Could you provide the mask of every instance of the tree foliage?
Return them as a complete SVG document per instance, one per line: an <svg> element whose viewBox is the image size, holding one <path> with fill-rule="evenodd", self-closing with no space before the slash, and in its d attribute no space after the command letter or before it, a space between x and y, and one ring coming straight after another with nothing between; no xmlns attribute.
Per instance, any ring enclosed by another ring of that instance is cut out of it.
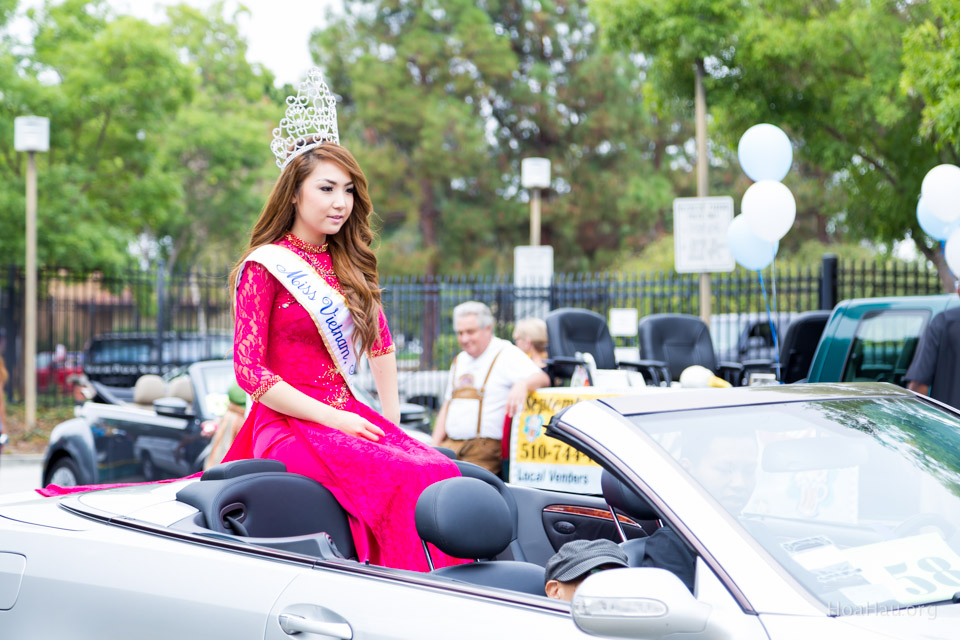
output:
<svg viewBox="0 0 960 640"><path fill-rule="evenodd" d="M960 0L932 0L930 14L923 22L908 29L904 44L904 57L905 71L902 84L910 91L918 91L925 101L924 120L925 133L940 137L945 145L949 145L954 150L952 161L960 164L956 151L960 148Z"/></svg>
<svg viewBox="0 0 960 640"><path fill-rule="evenodd" d="M629 248L644 245L671 205L670 155L682 155L683 127L660 119L644 106L642 91L642 65L627 55L601 51L583 0L492 0L485 3L383 0L376 2L347 1L344 12L313 38L313 53L328 73L333 88L343 96L341 131L368 171L377 208L383 218L384 240L380 253L386 272L400 273L508 270L513 253L505 248L526 243L528 230L527 195L520 190L520 160L539 155L551 159L553 183L543 204L543 240L554 246L558 268L584 268L610 264Z"/></svg>
<svg viewBox="0 0 960 640"><path fill-rule="evenodd" d="M685 43L686 29L640 29L638 20L657 10L670 11L664 4L621 0L602 0L597 3L599 19L615 45L654 57L654 64L671 68L685 61L678 52L688 51L687 68L698 50L705 55L714 139L732 149L742 132L757 122L771 122L784 128L795 142L795 172L785 180L798 196L798 226L824 240L844 235L886 245L912 236L923 254L945 269L937 244L921 232L916 221L916 204L923 176L929 168L955 156L956 148L948 148L926 134L920 118L925 105L921 95L900 89L904 71L904 36L912 26L928 24L930 9L926 4L863 0L828 4L809 0L763 0L753 3L683 2L691 29L699 16L707 24L723 25L727 31L709 48L710 33L703 31L708 41L698 49ZM693 93L666 75L652 78L664 96ZM913 42L930 44L929 29L914 31ZM939 88L952 95L946 83L933 84ZM652 30L661 36L645 36Z"/></svg>
<svg viewBox="0 0 960 640"><path fill-rule="evenodd" d="M169 22L158 25L114 13L103 0L48 2L27 14L34 32L30 42L17 42L7 29L0 38L0 179L0 253L13 262L23 262L25 159L13 150L13 119L30 113L50 118L51 144L49 153L38 153L38 257L40 264L69 266L82 269L112 269L129 265L131 244L137 239L174 268L191 265L202 259L222 265L232 261L276 174L270 172L269 133L280 112L271 74L246 62L246 46L236 31L235 16L224 17L222 3L216 3L206 15L183 5L169 9ZM0 28L11 18L16 2L0 3Z"/></svg>

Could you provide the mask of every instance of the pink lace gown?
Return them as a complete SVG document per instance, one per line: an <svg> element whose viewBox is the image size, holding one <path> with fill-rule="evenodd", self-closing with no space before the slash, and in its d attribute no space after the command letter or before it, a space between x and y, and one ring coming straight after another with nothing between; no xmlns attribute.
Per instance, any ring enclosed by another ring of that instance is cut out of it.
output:
<svg viewBox="0 0 960 640"><path fill-rule="evenodd" d="M436 481L459 475L456 465L443 455L413 439L368 406L355 399L332 360L309 313L297 303L291 293L261 265L250 262L240 278L237 301L234 361L238 384L251 395L254 405L224 461L246 458L268 458L283 461L289 470L315 479L329 489L347 512L359 560L382 566L425 571L429 570L414 519L415 504L423 489ZM368 441L330 427L281 414L258 401L280 379L304 393L331 406L361 415L384 430L385 434L378 442ZM289 234L277 244L293 250L316 269L333 288L342 291L328 253ZM394 347L385 319L381 312L379 343L374 345L373 356L391 353ZM437 567L460 562L431 547L431 555Z"/></svg>

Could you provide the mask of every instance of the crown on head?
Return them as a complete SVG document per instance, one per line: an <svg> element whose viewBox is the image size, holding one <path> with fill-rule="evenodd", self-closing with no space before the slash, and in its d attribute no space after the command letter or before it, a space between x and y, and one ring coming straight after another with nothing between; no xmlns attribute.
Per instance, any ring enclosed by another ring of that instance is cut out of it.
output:
<svg viewBox="0 0 960 640"><path fill-rule="evenodd" d="M271 148L277 159L277 165L282 169L295 157L325 142L332 142L339 145L339 139L336 108L336 100L325 82L319 69L314 68L309 71L305 80L301 83L296 96L288 96L286 100L287 106L285 116L274 130Z"/></svg>

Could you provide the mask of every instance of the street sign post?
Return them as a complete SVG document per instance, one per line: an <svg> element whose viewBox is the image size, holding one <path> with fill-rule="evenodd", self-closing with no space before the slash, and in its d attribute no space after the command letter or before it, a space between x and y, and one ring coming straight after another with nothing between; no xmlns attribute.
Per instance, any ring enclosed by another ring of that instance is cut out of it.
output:
<svg viewBox="0 0 960 640"><path fill-rule="evenodd" d="M678 198L673 201L675 253L675 270L680 273L696 273L729 272L735 268L735 262L727 247L727 229L734 216L734 200L728 196L699 198Z"/></svg>

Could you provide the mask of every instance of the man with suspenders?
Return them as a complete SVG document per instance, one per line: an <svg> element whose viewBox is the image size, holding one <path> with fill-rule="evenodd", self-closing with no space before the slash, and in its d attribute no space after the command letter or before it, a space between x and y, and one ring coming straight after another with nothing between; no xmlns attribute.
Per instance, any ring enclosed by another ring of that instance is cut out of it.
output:
<svg viewBox="0 0 960 640"><path fill-rule="evenodd" d="M549 385L549 377L530 358L514 345L493 335L493 317L489 308L481 302L472 301L459 304L453 311L454 327L462 350L453 360L444 403L437 417L433 435L433 443L453 450L459 459L475 463L499 474L501 467L501 442L505 417L513 414L523 406L528 392Z"/></svg>

